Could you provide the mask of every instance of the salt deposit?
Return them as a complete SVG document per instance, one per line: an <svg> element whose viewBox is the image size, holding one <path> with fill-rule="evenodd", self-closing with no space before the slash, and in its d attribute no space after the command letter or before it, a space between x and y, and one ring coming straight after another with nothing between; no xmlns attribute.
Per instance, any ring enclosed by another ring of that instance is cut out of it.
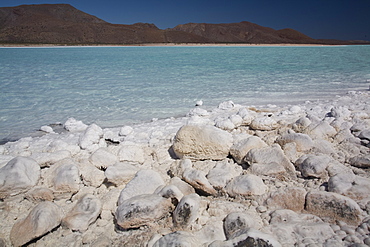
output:
<svg viewBox="0 0 370 247"><path fill-rule="evenodd" d="M78 246L234 246L242 243L254 245L277 246L361 246L370 244L370 143L370 112L368 92L351 92L330 102L318 102L282 107L271 106L253 107L238 105L230 101L221 103L218 108L211 110L200 109L201 103L185 117L166 119L130 126L103 129L95 124L87 125L70 117L64 125L65 131L56 131L51 127L43 127L43 136L23 138L0 146L0 243L7 246L21 246L29 243L33 246Z"/></svg>

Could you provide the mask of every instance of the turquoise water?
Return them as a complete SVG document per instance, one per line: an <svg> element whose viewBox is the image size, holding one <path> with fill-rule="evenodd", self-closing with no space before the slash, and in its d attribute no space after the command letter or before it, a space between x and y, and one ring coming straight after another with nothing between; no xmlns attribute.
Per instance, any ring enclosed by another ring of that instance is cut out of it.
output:
<svg viewBox="0 0 370 247"><path fill-rule="evenodd" d="M21 48L0 48L0 139L9 139L27 135L44 125L57 122L65 122L70 116L89 124L94 122L103 127L109 127L135 123L156 118L174 117L186 114L194 105L196 100L203 99L205 108L217 106L222 101L231 100L236 103L249 105L295 103L300 103L307 100L328 99L351 90L368 90L370 80L370 46L337 46L333 47L75 47Z"/></svg>

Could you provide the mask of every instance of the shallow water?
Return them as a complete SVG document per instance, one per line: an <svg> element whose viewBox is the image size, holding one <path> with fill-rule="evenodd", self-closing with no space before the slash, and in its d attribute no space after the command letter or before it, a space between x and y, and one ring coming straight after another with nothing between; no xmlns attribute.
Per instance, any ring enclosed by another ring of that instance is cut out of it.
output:
<svg viewBox="0 0 370 247"><path fill-rule="evenodd" d="M59 47L37 48L0 48L0 139L10 139L25 136L47 124L66 121L68 117L74 117L88 124L94 122L103 127L109 127L146 121L155 118L161 118L184 115L193 107L196 101L202 99L205 107L214 107L222 101L231 100L236 103L249 105L299 103L307 100L328 99L345 93L350 90L368 90L370 80L370 46L341 46L319 47L313 47Z"/></svg>

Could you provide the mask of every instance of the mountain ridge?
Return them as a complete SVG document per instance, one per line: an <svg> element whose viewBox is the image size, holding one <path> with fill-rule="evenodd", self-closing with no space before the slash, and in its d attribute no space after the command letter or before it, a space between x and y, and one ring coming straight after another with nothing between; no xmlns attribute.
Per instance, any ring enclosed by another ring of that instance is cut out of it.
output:
<svg viewBox="0 0 370 247"><path fill-rule="evenodd" d="M21 44L25 43L34 44L75 44L79 45L92 44L134 44L157 43L235 43L258 44L276 44L280 43L293 44L345 44L350 43L345 41L331 40L330 41L313 39L304 34L289 28L278 30L245 21L238 23L210 24L206 23L194 23L180 24L173 28L164 29L160 29L153 24L145 23L137 23L129 25L125 24L113 24L105 21L97 17L79 10L68 4L36 4L32 5L23 5L12 7L0 7L0 43L7 44L17 43Z"/></svg>

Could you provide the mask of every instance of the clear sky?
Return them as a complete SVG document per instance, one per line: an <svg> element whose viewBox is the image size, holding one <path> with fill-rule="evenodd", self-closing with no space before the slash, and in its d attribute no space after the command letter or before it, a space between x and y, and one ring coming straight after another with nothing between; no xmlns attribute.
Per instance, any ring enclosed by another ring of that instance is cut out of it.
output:
<svg viewBox="0 0 370 247"><path fill-rule="evenodd" d="M117 24L132 24L138 22L154 23L157 27L164 29L191 22L198 23L227 23L249 21L264 26L276 29L293 28L313 38L352 40L370 40L370 0L211 0L87 0L0 0L0 7L14 6L25 4L58 3L68 3L80 10L96 16L106 21Z"/></svg>

